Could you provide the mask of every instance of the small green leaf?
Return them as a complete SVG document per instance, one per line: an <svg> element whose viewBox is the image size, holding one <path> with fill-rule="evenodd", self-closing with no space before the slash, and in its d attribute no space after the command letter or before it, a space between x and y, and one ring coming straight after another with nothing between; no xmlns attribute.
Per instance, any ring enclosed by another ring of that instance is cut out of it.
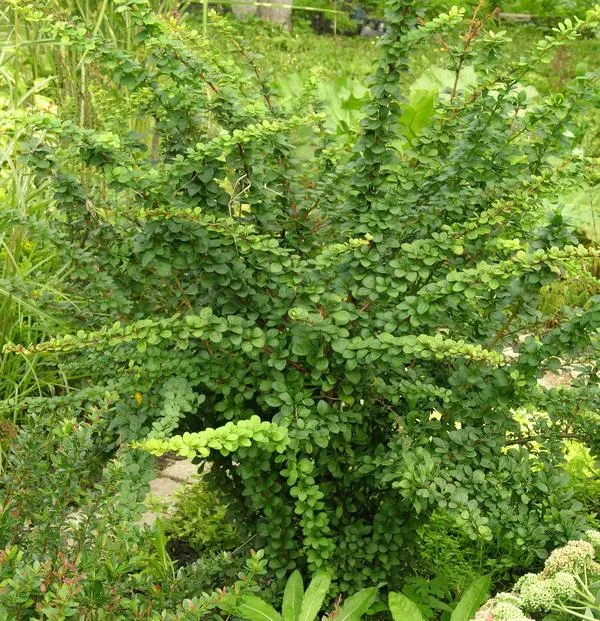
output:
<svg viewBox="0 0 600 621"><path fill-rule="evenodd" d="M312 345L310 339L303 335L295 337L292 342L292 351L295 355L300 356L305 356L309 354L312 350Z"/></svg>
<svg viewBox="0 0 600 621"><path fill-rule="evenodd" d="M351 320L351 316L349 312L345 310L338 310L331 315L336 324L342 325L346 324Z"/></svg>

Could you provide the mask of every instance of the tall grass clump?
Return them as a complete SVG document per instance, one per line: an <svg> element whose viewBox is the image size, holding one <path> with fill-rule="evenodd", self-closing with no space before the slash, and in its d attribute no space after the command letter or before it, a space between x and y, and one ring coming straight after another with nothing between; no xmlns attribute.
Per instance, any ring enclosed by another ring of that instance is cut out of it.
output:
<svg viewBox="0 0 600 621"><path fill-rule="evenodd" d="M19 65L27 66L26 38L30 30L9 20L8 10L5 6L0 14L0 25L7 36L0 52L0 124L3 130L0 139L0 345L10 342L38 343L63 326L61 316L65 310L75 308L63 286L70 267L61 257L47 224L48 211L52 209L52 201L47 192L48 182L37 182L21 160L22 142L28 139L19 120L30 114L55 107L44 92L51 80L38 78L34 73L18 70ZM0 356L0 417L2 421L0 469L4 466L4 454L15 431L14 425L20 423L22 415L27 409L26 398L41 398L61 394L69 390L69 379L57 364L47 359L9 355L3 352Z"/></svg>

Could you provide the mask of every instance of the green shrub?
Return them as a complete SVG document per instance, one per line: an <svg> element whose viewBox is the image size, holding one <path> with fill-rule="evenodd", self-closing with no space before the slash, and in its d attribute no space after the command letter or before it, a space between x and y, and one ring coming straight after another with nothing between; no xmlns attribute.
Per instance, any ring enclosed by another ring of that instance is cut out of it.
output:
<svg viewBox="0 0 600 621"><path fill-rule="evenodd" d="M230 555L203 558L189 566L177 568L166 552L166 540L160 526L153 532L141 530L137 523L143 506L140 500L145 490L145 478L126 455L104 466L102 442L106 424L102 411L96 410L81 419L29 415L26 425L12 442L8 463L0 483L0 615L4 619L45 619L57 621L70 618L121 620L142 619L199 619L198 612L217 615L224 594L213 591L225 578L235 594L256 590L255 576L265 571L261 554L252 556L246 568L239 562L232 563ZM195 607L195 616L187 616L186 610Z"/></svg>
<svg viewBox="0 0 600 621"><path fill-rule="evenodd" d="M74 20L58 21L43 8L19 7L20 19L34 24L44 38L83 54L82 65L152 129L140 138L121 117L92 128L58 116L36 114L24 119L31 139L22 144L23 164L38 181L51 180L54 210L49 216L60 252L73 263L71 286L86 296L79 312L69 317L74 332L30 347L19 344L4 347L15 355L54 354L79 377L81 391L107 387L120 396L110 422L121 441L148 439L141 446L157 454L168 450L213 461L214 484L243 505L274 573L280 580L292 569L331 569L340 590L374 584L401 585L420 525L437 511L445 511L473 539L511 541L515 549L538 556L586 528L583 507L574 501L562 468L562 435L582 437L596 456L600 443L595 415L599 404L596 370L600 298L552 317L553 328L540 308L541 292L568 262L597 256L597 251L579 245L561 217L545 215L542 201L572 185L589 162L576 150L571 125L592 94L593 74L575 81L564 95L527 100L528 73L600 20L600 8L590 12L588 22L566 21L535 46L528 61L505 58L503 33L486 33L475 20L464 38L447 36L465 22L459 10L420 25L405 2L392 0L359 136L351 151L331 133L310 96L297 102L302 115L284 114L273 91L223 21L210 26L232 45L227 57L193 31L155 17L142 0L124 0L118 3L130 22L137 50L129 54ZM439 62L455 75L447 96L435 99L432 117L408 143L398 122L402 111L401 75L411 66L408 53L438 35L449 42ZM583 372L569 391L542 388L538 376L580 359ZM521 407L542 412L525 436L514 412ZM502 350L525 331L517 359L507 360ZM476 81L464 87L459 77L467 64L475 69Z"/></svg>
<svg viewBox="0 0 600 621"><path fill-rule="evenodd" d="M215 490L211 490L203 478L198 478L184 484L174 497L174 501L165 524L165 531L169 538L186 543L197 552L202 555L222 551L231 551L236 549L245 542L244 529L239 517L234 515L233 508L228 505L222 494Z"/></svg>

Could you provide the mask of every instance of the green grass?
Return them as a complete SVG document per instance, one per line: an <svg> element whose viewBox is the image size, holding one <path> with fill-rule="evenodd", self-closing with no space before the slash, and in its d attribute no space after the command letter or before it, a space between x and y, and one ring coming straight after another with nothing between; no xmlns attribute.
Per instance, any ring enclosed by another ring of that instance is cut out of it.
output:
<svg viewBox="0 0 600 621"><path fill-rule="evenodd" d="M281 76L296 73L306 76L312 71L318 70L322 72L322 80L334 80L341 77L363 79L368 75L377 56L377 40L354 36L334 36L314 34L304 22L290 33L273 24L255 18L239 23L231 17L231 24L236 32L244 39L247 51L252 53L253 58L264 73L272 76L276 79ZM192 12L189 18L192 23L197 22L198 16Z"/></svg>
<svg viewBox="0 0 600 621"><path fill-rule="evenodd" d="M304 80L313 72L318 72L322 81L327 85L341 79L365 83L378 54L377 39L354 36L343 36L319 35L312 32L305 22L299 19L299 25L290 34L275 25L255 19L241 23L231 19L232 25L242 38L262 72L274 82L296 76ZM581 73L592 70L600 64L600 40L593 38L580 38L568 48L559 50L552 61L527 77L541 95L563 90L567 82ZM507 51L512 58L529 50L550 31L549 27L525 24L512 24L504 22L490 22L487 28L495 31L506 30L512 40ZM417 71L421 71L426 65L439 63L440 49L435 43L423 50ZM187 18L193 23L198 21L199 16L193 12Z"/></svg>
<svg viewBox="0 0 600 621"><path fill-rule="evenodd" d="M44 183L35 183L27 168L20 159L20 154L16 146L23 131L11 115L17 111L35 110L36 106L46 104L47 100L41 99L36 89L21 90L16 80L5 90L0 111L0 123L5 131L0 136L0 422L8 420L18 424L23 408L22 402L24 398L57 394L69 389L68 380L50 358L17 356L2 352L6 343L34 343L45 339L58 328L58 309L73 306L61 288L70 268L62 260L45 230L46 219L51 206ZM0 472L2 468L2 454L8 429L0 425Z"/></svg>

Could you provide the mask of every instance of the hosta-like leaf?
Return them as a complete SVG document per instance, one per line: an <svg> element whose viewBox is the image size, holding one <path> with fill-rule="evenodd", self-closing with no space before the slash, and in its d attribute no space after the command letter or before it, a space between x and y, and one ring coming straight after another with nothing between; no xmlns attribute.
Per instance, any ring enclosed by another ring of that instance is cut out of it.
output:
<svg viewBox="0 0 600 621"><path fill-rule="evenodd" d="M451 616L451 621L470 621L473 617L478 609L486 600L488 596L491 583L489 576L482 576L477 578L468 586L454 610Z"/></svg>
<svg viewBox="0 0 600 621"><path fill-rule="evenodd" d="M256 596L252 595L247 595L242 598L242 602L238 607L238 612L241 617L250 621L282 621L282 617L272 606Z"/></svg>
<svg viewBox="0 0 600 621"><path fill-rule="evenodd" d="M335 619L337 621L358 621L366 612L375 600L377 593L377 587L371 587L359 591L346 599L338 610Z"/></svg>
<svg viewBox="0 0 600 621"><path fill-rule="evenodd" d="M282 613L283 621L296 621L299 615L304 593L304 587L302 577L299 571L295 570L290 576L287 582L284 593L282 607Z"/></svg>
<svg viewBox="0 0 600 621"><path fill-rule="evenodd" d="M329 573L321 571L316 573L307 589L303 599L299 615L298 621L314 621L322 605L323 601L331 583L331 577Z"/></svg>
<svg viewBox="0 0 600 621"><path fill-rule="evenodd" d="M426 621L418 607L412 600L402 593L390 592L388 601L390 611L394 620L395 621Z"/></svg>

